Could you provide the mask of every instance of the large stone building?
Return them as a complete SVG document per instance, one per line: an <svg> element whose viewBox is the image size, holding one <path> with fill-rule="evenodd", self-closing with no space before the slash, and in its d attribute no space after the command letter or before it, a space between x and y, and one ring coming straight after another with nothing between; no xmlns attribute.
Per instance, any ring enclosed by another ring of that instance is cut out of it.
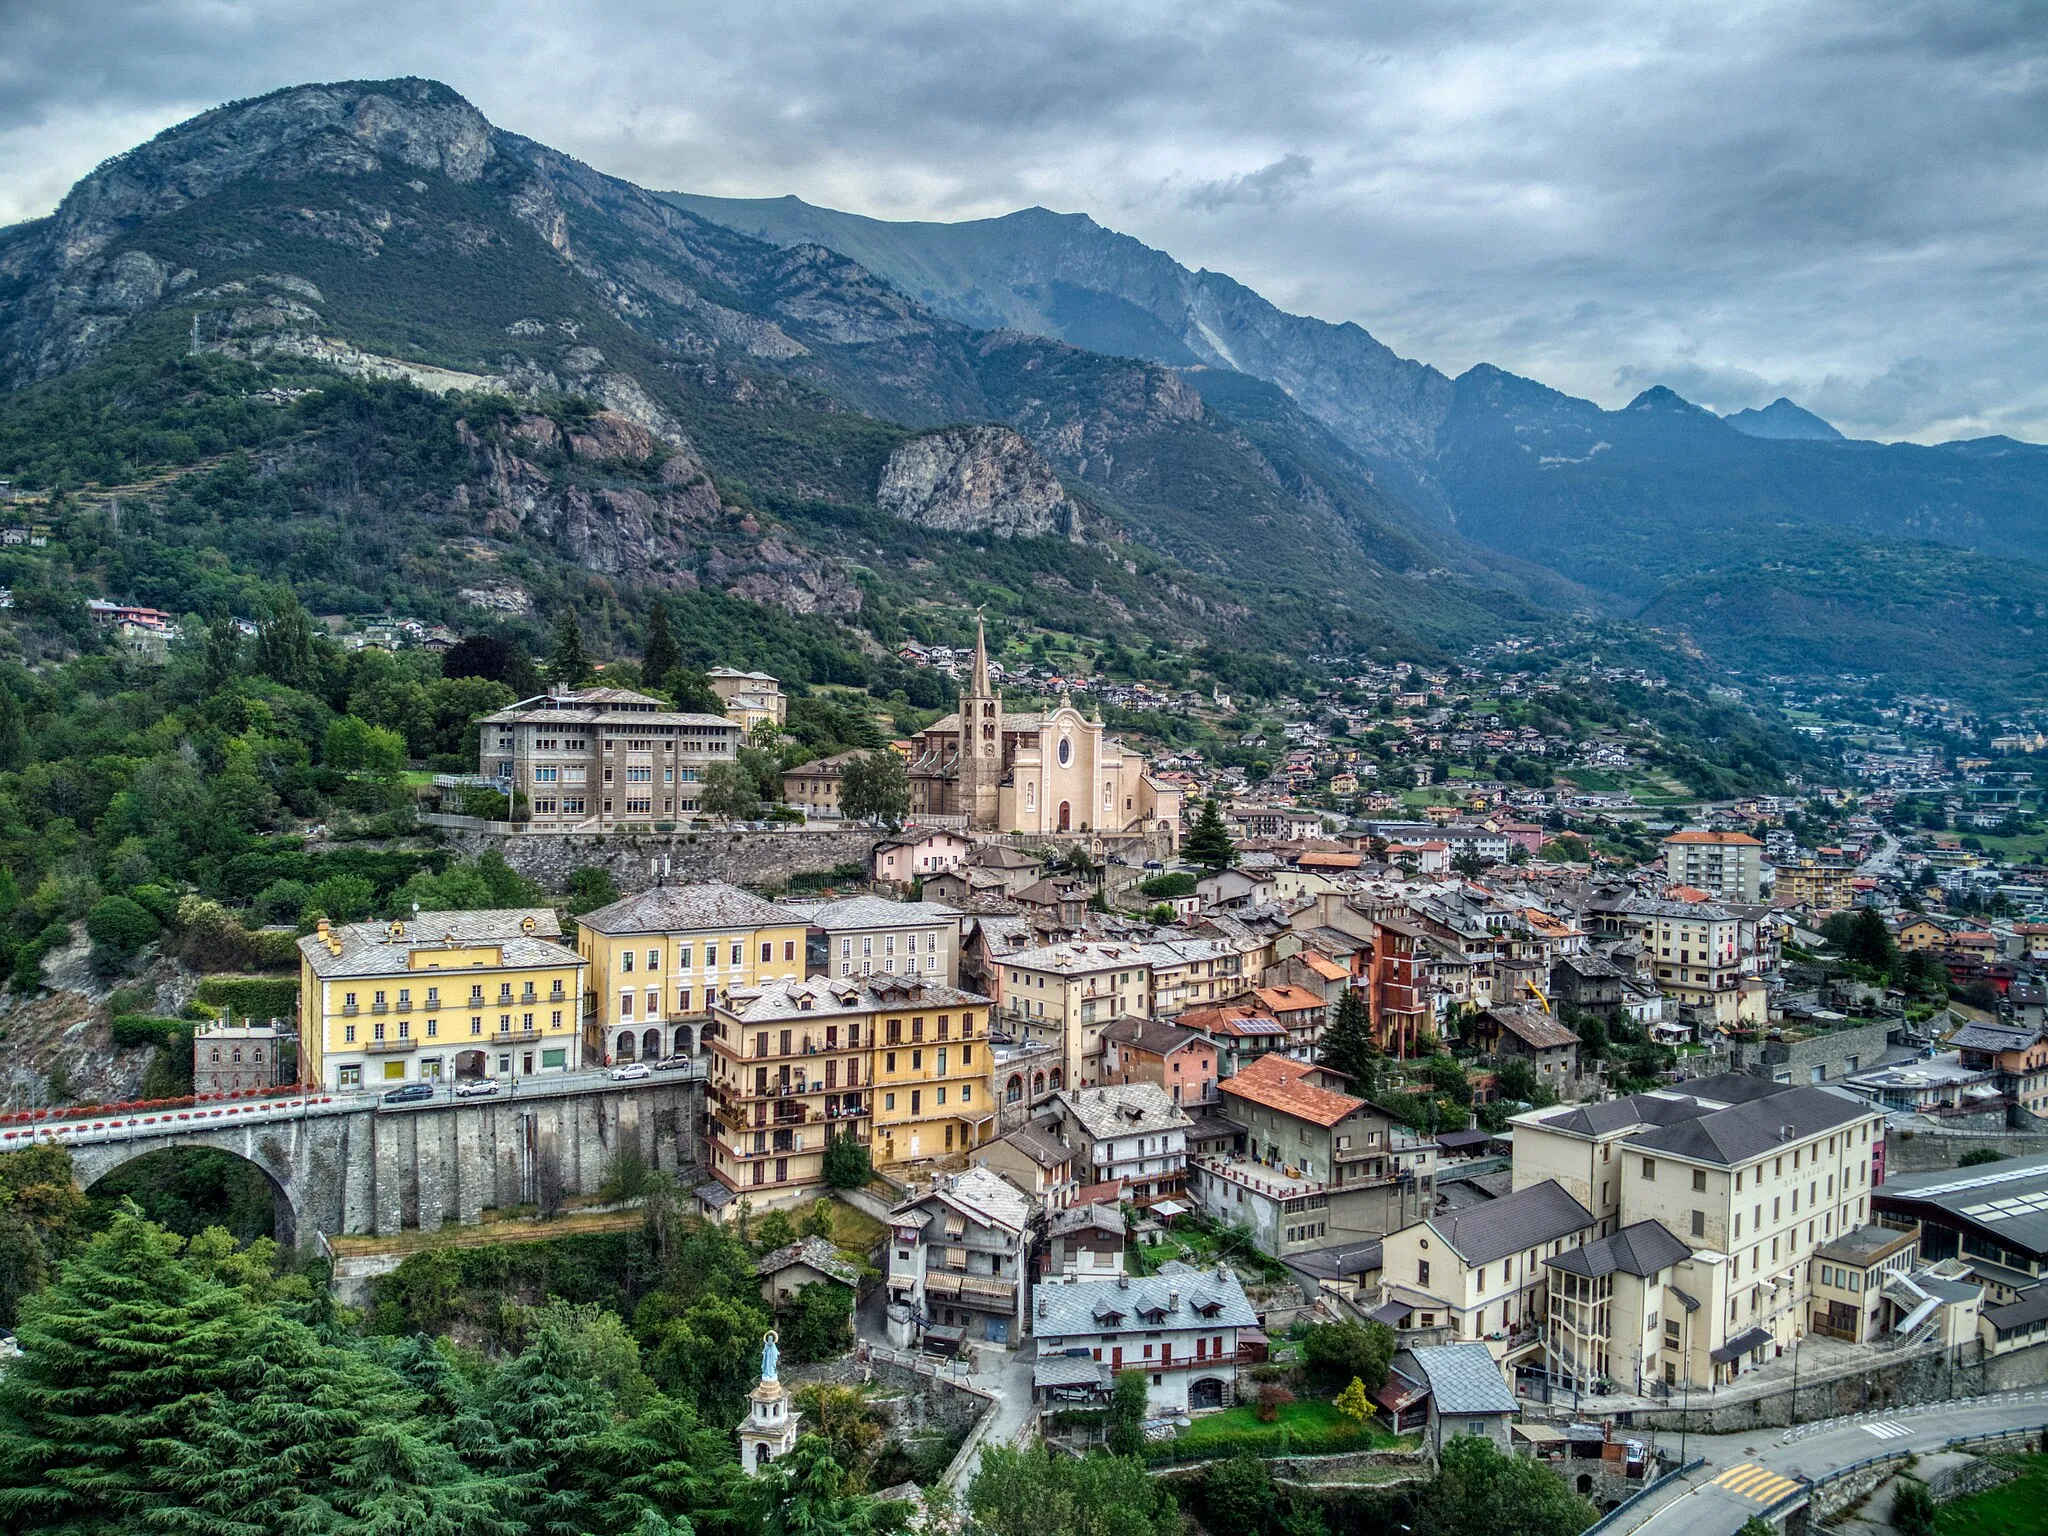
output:
<svg viewBox="0 0 2048 1536"><path fill-rule="evenodd" d="M715 764L735 762L743 727L727 717L675 712L653 697L614 687L551 691L483 717L479 732L479 773L509 795L513 819L542 831L604 831L620 828L652 829L700 814L703 773Z"/></svg>
<svg viewBox="0 0 2048 1536"><path fill-rule="evenodd" d="M960 817L970 829L1042 835L1152 833L1177 847L1181 792L1147 776L1145 760L1065 701L1047 711L1009 712L990 681L985 638L978 630L973 666L962 690L959 711L932 724L915 739L909 770L913 818Z"/></svg>
<svg viewBox="0 0 2048 1536"><path fill-rule="evenodd" d="M351 1092L459 1077L509 1079L577 1070L581 1065L585 958L563 945L554 911L540 908L418 913L412 920L331 926L326 920L297 943L302 957L298 1030L302 1080L334 1092Z"/></svg>
<svg viewBox="0 0 2048 1536"><path fill-rule="evenodd" d="M779 727L787 722L787 700L776 678L767 673L742 671L721 667L712 669L706 674L710 689L725 703L727 715L750 734L756 726L766 723Z"/></svg>

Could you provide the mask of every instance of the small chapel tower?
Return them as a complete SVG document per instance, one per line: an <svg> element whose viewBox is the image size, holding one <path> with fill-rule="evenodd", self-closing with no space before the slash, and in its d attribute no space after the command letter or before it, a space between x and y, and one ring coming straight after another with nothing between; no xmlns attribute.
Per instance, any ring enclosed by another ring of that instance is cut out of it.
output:
<svg viewBox="0 0 2048 1536"><path fill-rule="evenodd" d="M999 786L1002 775L1002 703L990 680L983 622L978 614L976 643L972 669L961 694L958 766L958 808L971 830L995 830L999 815Z"/></svg>
<svg viewBox="0 0 2048 1536"><path fill-rule="evenodd" d="M761 1381L750 1394L750 1412L738 1429L742 1467L748 1475L757 1474L770 1462L788 1454L797 1441L802 1414L790 1411L788 1397L776 1376L779 1358L778 1334L771 1328L763 1340Z"/></svg>

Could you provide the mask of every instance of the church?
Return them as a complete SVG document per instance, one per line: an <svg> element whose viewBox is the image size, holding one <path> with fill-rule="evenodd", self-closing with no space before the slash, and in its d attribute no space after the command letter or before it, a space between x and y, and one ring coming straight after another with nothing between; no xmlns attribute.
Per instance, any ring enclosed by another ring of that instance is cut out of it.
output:
<svg viewBox="0 0 2048 1536"><path fill-rule="evenodd" d="M1106 734L1100 717L1090 719L1063 698L1053 709L1029 713L1008 711L990 681L984 630L978 622L973 664L962 690L959 711L934 723L915 738L909 768L912 820L962 820L970 830L1057 836L1162 836L1170 848L1179 845L1180 792L1149 777L1143 756L1125 750L1120 738Z"/></svg>

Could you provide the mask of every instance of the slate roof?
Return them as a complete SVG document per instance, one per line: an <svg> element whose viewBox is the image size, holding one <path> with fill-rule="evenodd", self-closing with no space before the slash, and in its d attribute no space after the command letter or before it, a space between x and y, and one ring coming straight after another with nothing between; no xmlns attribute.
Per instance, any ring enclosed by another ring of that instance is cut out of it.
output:
<svg viewBox="0 0 2048 1536"><path fill-rule="evenodd" d="M1715 1363L1726 1363L1750 1352L1769 1342L1773 1336L1767 1330L1760 1327L1752 1327L1711 1351L1711 1357Z"/></svg>
<svg viewBox="0 0 2048 1536"><path fill-rule="evenodd" d="M1351 1279L1363 1273L1381 1268L1383 1260L1383 1243L1379 1238L1367 1241L1343 1243L1315 1249L1295 1251L1285 1261L1288 1267L1305 1273L1319 1280Z"/></svg>
<svg viewBox="0 0 2048 1536"><path fill-rule="evenodd" d="M1645 1220L1546 1260L1546 1267L1596 1279L1617 1272L1646 1278L1690 1256L1692 1250L1657 1221Z"/></svg>
<svg viewBox="0 0 2048 1536"><path fill-rule="evenodd" d="M581 916L578 923L600 933L611 934L801 926L805 919L791 910L766 901L734 885L718 882L691 885L658 887L632 895Z"/></svg>
<svg viewBox="0 0 2048 1536"><path fill-rule="evenodd" d="M1627 1146L1690 1160L1731 1166L1766 1154L1784 1141L1800 1139L1878 1114L1870 1103L1817 1088L1800 1086L1696 1118L1624 1138ZM1789 1127L1789 1137L1780 1134Z"/></svg>
<svg viewBox="0 0 2048 1536"><path fill-rule="evenodd" d="M1091 1138L1102 1141L1190 1127L1191 1121L1160 1087L1147 1083L1067 1089L1056 1096Z"/></svg>
<svg viewBox="0 0 2048 1536"><path fill-rule="evenodd" d="M315 975L322 978L419 976L428 982L458 974L468 967L412 970L410 959L413 950L472 945L497 945L502 949L504 967L583 967L589 963L572 949L556 941L560 926L551 908L491 909L466 912L425 911L400 923L372 922L338 925L330 930L341 946L338 954L329 948L318 932L301 937L297 946ZM534 925L531 933L522 931L529 920Z"/></svg>
<svg viewBox="0 0 2048 1536"><path fill-rule="evenodd" d="M1427 1381L1439 1417L1479 1414L1517 1413L1520 1406L1485 1345L1476 1343L1412 1347L1408 1353Z"/></svg>
<svg viewBox="0 0 2048 1536"><path fill-rule="evenodd" d="M1163 1057L1199 1041L1200 1037L1188 1030L1182 1029L1162 1020L1125 1015L1115 1020L1102 1031L1104 1041L1133 1047Z"/></svg>
<svg viewBox="0 0 2048 1536"><path fill-rule="evenodd" d="M1551 1049L1568 1046L1575 1047L1580 1043L1575 1032L1539 1011L1521 1007L1497 1006L1486 1010L1484 1017L1494 1020L1505 1031L1512 1034L1533 1050Z"/></svg>
<svg viewBox="0 0 2048 1536"><path fill-rule="evenodd" d="M840 1255L832 1242L812 1235L770 1253L757 1262L755 1274L765 1277L800 1264L816 1270L849 1287L857 1286L859 1270Z"/></svg>
<svg viewBox="0 0 2048 1536"><path fill-rule="evenodd" d="M1226 1266L1208 1273L1171 1261L1153 1276L1035 1286L1033 1330L1041 1340L1137 1329L1141 1313L1159 1308L1165 1315L1160 1322L1144 1321L1143 1329L1256 1328L1258 1319L1235 1275ZM1213 1306L1213 1315L1205 1315L1204 1309ZM1178 1303L1170 1306L1177 1291Z"/></svg>
<svg viewBox="0 0 2048 1536"><path fill-rule="evenodd" d="M862 896L820 903L780 903L782 909L810 926L830 931L894 927L941 922L961 916L956 908L932 902L897 902L878 897Z"/></svg>
<svg viewBox="0 0 2048 1536"><path fill-rule="evenodd" d="M1049 1170L1071 1161L1074 1153L1051 1128L1033 1124L1028 1124L997 1139L1014 1147L1039 1166Z"/></svg>
<svg viewBox="0 0 2048 1536"><path fill-rule="evenodd" d="M1029 1197L999 1174L985 1167L975 1166L957 1174L944 1176L934 1188L901 1201L891 1210L891 1217L937 1202L951 1207L979 1223L1021 1234L1029 1215Z"/></svg>
<svg viewBox="0 0 2048 1536"><path fill-rule="evenodd" d="M1546 1180L1497 1199L1428 1220L1431 1227L1468 1265L1477 1266L1566 1237L1594 1224L1593 1215L1554 1180Z"/></svg>
<svg viewBox="0 0 2048 1536"><path fill-rule="evenodd" d="M873 976L857 978L818 977L802 982L775 980L728 990L718 1009L746 1023L833 1018L905 1006L967 1007L986 1006L991 999L932 981L905 977Z"/></svg>
<svg viewBox="0 0 2048 1536"><path fill-rule="evenodd" d="M1056 1236L1087 1230L1096 1230L1122 1236L1127 1230L1125 1221L1118 1207L1102 1204L1091 1204L1084 1206L1076 1206L1057 1212L1047 1226L1047 1236Z"/></svg>
<svg viewBox="0 0 2048 1536"><path fill-rule="evenodd" d="M1611 1135L1642 1125L1660 1126L1698 1117L1711 1111L1693 1101L1649 1094L1633 1095L1533 1114L1526 1121L1545 1129L1594 1138Z"/></svg>
<svg viewBox="0 0 2048 1536"><path fill-rule="evenodd" d="M1320 1070L1307 1064L1271 1052L1250 1063L1233 1076L1222 1080L1217 1087L1226 1097L1237 1098L1322 1127L1334 1126L1355 1111L1368 1107L1366 1101L1319 1086L1311 1080Z"/></svg>
<svg viewBox="0 0 2048 1536"><path fill-rule="evenodd" d="M1950 1048L1996 1051L2021 1049L2040 1038L2040 1030L1978 1023L1970 1023L1952 1034L1945 1043Z"/></svg>
<svg viewBox="0 0 2048 1536"><path fill-rule="evenodd" d="M2041 1284L2021 1293L2013 1303L1984 1309L1981 1315L1997 1329L2006 1330L2023 1327L2048 1319L2048 1284Z"/></svg>

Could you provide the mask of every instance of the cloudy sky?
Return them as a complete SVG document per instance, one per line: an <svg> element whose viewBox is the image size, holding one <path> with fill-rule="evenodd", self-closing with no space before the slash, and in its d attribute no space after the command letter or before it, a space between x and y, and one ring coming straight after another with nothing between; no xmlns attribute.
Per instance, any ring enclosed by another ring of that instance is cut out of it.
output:
<svg viewBox="0 0 2048 1536"><path fill-rule="evenodd" d="M4 0L0 5L0 223L43 214L98 161L207 106L304 80L418 74L446 80L498 122L646 185L736 196L786 194L887 218L968 218L1033 204L1086 213L1195 265L1230 272L1288 309L1362 324L1398 350L1454 372L1485 360L1614 406L1655 382L1724 412L1787 394L1857 435L1930 440L1995 432L2048 439L2048 1L1424 0L1254 0L985 3L620 0L604 5L489 0Z"/></svg>

